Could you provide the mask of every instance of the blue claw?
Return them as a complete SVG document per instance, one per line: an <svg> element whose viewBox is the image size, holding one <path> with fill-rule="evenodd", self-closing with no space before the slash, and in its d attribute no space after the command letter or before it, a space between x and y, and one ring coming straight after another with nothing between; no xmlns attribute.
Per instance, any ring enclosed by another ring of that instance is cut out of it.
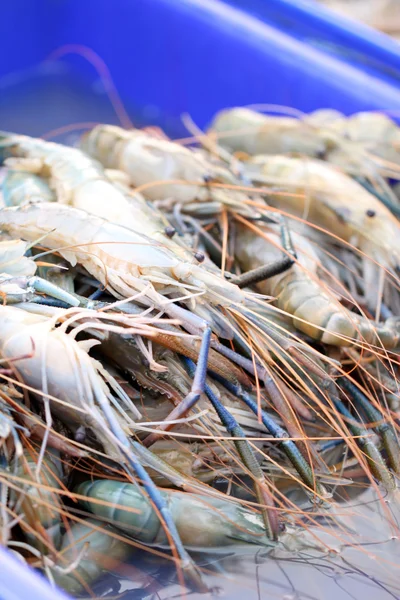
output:
<svg viewBox="0 0 400 600"><path fill-rule="evenodd" d="M213 377L219 381L223 386L235 396L242 400L256 416L260 412L262 422L270 434L275 438L283 438L279 445L280 445L303 481L312 489L322 496L324 492L316 480L312 469L303 456L293 441L289 438L289 434L280 425L276 423L274 419L263 410L260 411L258 406L252 397L239 386L228 381L219 375L213 373Z"/></svg>
<svg viewBox="0 0 400 600"><path fill-rule="evenodd" d="M361 423L360 424L334 392L330 396L335 407L345 419L348 428L355 437L355 442L364 454L374 476L383 483L386 489L394 489L395 485L392 475L388 469L379 450L371 439L370 433Z"/></svg>
<svg viewBox="0 0 400 600"><path fill-rule="evenodd" d="M251 447L246 439L245 433L230 412L225 408L207 383L204 383L204 391L213 406L221 421L229 434L234 438L233 442L244 464L254 476L257 495L265 506L273 506L273 502L268 492L266 492L264 475ZM279 521L276 515L276 511L266 508L262 513L265 526L270 539L275 540L278 538L279 528ZM190 358L181 357L191 377L194 377L196 370L196 365Z"/></svg>
<svg viewBox="0 0 400 600"><path fill-rule="evenodd" d="M346 377L339 377L338 382L339 386L349 395L354 403L363 410L370 422L380 423L374 428L381 437L385 448L390 466L396 474L400 474L400 447L397 435L393 426L384 420L384 415L375 407L371 403L365 395L352 383Z"/></svg>
<svg viewBox="0 0 400 600"><path fill-rule="evenodd" d="M188 575L199 590L204 591L208 589L202 581L201 577L194 563L184 547L171 514L163 497L154 483L140 462L134 451L134 447L127 438L106 398L102 394L95 391L96 398L109 425L112 432L119 442L119 447L129 466L133 469L133 473L145 489L149 497L154 504L160 517L160 518L169 534L179 556L181 560L181 567Z"/></svg>
<svg viewBox="0 0 400 600"><path fill-rule="evenodd" d="M79 306L80 302L78 298L66 291L52 283L38 276L30 277L29 284L35 291L39 293L43 293L51 297L59 300L69 305L74 307Z"/></svg>

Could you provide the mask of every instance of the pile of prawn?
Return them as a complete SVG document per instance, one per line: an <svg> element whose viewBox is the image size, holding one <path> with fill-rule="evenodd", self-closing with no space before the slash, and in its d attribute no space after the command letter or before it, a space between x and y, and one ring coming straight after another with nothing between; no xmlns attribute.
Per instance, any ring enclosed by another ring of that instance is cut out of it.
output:
<svg viewBox="0 0 400 600"><path fill-rule="evenodd" d="M294 119L234 107L215 115L209 130L179 143L158 132L99 124L72 147L5 132L0 135L1 188L0 233L0 543L74 596L87 595L105 573L127 573L131 552L139 548L174 561L178 582L190 589L208 593L209 586L196 556L259 545L272 556L283 549L294 555L306 547L325 556L331 548L317 536L340 526L337 498L347 490L375 488L378 494L395 497L400 468L398 363L400 346L400 193L400 129L384 114L362 113L349 117L328 109Z"/></svg>

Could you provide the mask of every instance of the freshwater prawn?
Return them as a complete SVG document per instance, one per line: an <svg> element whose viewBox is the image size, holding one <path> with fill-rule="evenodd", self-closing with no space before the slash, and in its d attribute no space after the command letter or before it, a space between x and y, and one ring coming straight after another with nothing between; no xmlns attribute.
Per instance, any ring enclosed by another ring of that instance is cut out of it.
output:
<svg viewBox="0 0 400 600"><path fill-rule="evenodd" d="M162 494L166 499L185 547L197 551L206 551L246 543L250 543L270 546L274 543L266 536L261 516L243 507L239 503L209 496L192 494L176 491L162 490ZM108 522L128 535L145 543L161 547L168 547L167 539L159 524L151 503L131 484L106 479L81 483L74 491L85 498L82 502L83 506L96 516L105 518ZM91 502L92 499L107 501L105 503ZM134 511L124 510L124 507L135 509Z"/></svg>
<svg viewBox="0 0 400 600"><path fill-rule="evenodd" d="M0 351L5 359L12 359L16 356L23 357L15 363L15 368L20 374L26 384L37 391L38 398L46 403L46 395L51 397L51 412L74 431L80 426L91 428L102 442L107 445L106 426L97 404L109 406L110 392L101 374L100 365L87 355L89 348L93 345L93 341L79 342L55 325L57 321L19 308L2 305L0 309L1 320L0 335ZM110 438L108 448L112 455L116 455L115 442ZM127 403L127 399L120 389L121 400ZM119 389L115 384L115 389Z"/></svg>
<svg viewBox="0 0 400 600"><path fill-rule="evenodd" d="M212 139L217 136L218 142L223 148L238 153L245 161L249 156L265 154L272 155L299 155L314 158L322 158L327 162L335 165L354 178L373 194L399 218L400 208L395 194L386 178L399 179L400 149L400 131L396 123L385 114L376 112L360 112L347 117L334 109L320 109L308 114L300 114L295 117L276 115L266 115L247 108L238 107L222 111L216 115L207 135Z"/></svg>
<svg viewBox="0 0 400 600"><path fill-rule="evenodd" d="M149 199L157 202L157 206L165 208L178 203L186 213L195 208L196 212L219 213L224 206L230 206L240 213L247 214L253 213L244 202L246 195L238 190L224 190L207 185L213 182L226 183L232 185L240 183L236 177L225 167L214 163L201 153L168 140L159 139L143 131L137 130L127 131L116 126L99 125L82 138L81 148L108 168L121 170L126 175L131 186L140 188L142 193Z"/></svg>
<svg viewBox="0 0 400 600"><path fill-rule="evenodd" d="M35 205L3 209L0 213L0 227L15 236L19 232L32 242L45 234L47 247L57 250L71 264L80 263L115 296L126 299L141 292L140 300L179 320L189 332L204 335L204 327L209 327L229 338L238 325L233 314L231 322L221 313L221 308L230 313L232 307L237 311L246 310L247 302L257 297L198 265L185 262L168 249L156 244L149 238L129 229L92 215L88 218L86 212L56 203L42 203L39 208ZM182 286L198 292L194 299L192 293L189 297L191 314L163 295L164 291L180 290ZM295 352L294 344L289 347ZM219 345L218 352L224 350ZM208 347L211 341L208 335Z"/></svg>
<svg viewBox="0 0 400 600"><path fill-rule="evenodd" d="M277 154L294 152L312 156L319 156L325 153L326 144L318 129L298 118L266 115L244 107L236 107L220 111L214 118L208 132L210 136L217 136L220 145L232 152L243 152L250 155L263 154Z"/></svg>
<svg viewBox="0 0 400 600"><path fill-rule="evenodd" d="M377 172L384 176L398 178L399 174L398 169L400 165L400 130L396 122L387 115L381 112L362 111L349 116L344 115L337 111L319 110L307 115L305 121L311 125L320 129L322 137L326 139L329 150L326 157L328 161L339 165L347 171L363 171L363 158L365 162L365 170L373 166Z"/></svg>
<svg viewBox="0 0 400 600"><path fill-rule="evenodd" d="M27 277L32 276L36 273L37 266L34 260L30 257L25 255L28 249L28 244L24 241L20 239L12 239L8 240L0 240L0 273L12 276L20 276Z"/></svg>
<svg viewBox="0 0 400 600"><path fill-rule="evenodd" d="M304 237L292 231L292 240L296 250L297 260L288 270L255 284L264 293L275 298L275 304L286 313L292 316L294 326L314 339L327 344L342 346L348 346L358 342L370 344L381 344L388 349L396 348L400 342L400 324L396 318L389 319L386 323L374 323L363 316L352 312L342 306L319 280L317 270L320 262L311 243ZM237 258L244 271L261 270L263 266L277 261L284 250L281 245L281 237L275 226L260 225L254 226L241 222L237 222L235 249Z"/></svg>
<svg viewBox="0 0 400 600"><path fill-rule="evenodd" d="M22 206L27 203L46 202L51 202L56 200L56 196L44 179L32 173L16 170L9 170L6 174L2 183L2 195L6 206Z"/></svg>
<svg viewBox="0 0 400 600"><path fill-rule="evenodd" d="M378 199L359 184L335 167L318 160L285 156L275 156L259 155L246 162L246 173L255 183L279 186L280 190L277 194L271 193L268 198L269 204L310 222L332 234L334 241L339 238L361 251L368 305L375 309L378 301L375 285L379 267L391 273L393 279L397 281L396 271L400 264L400 228L399 221ZM319 233L317 229L308 226L306 234L318 239Z"/></svg>
<svg viewBox="0 0 400 600"><path fill-rule="evenodd" d="M251 156L262 154L274 155L285 154L293 154L325 159L329 162L337 164L347 172L360 172L364 174L377 174L398 178L398 167L400 160L400 131L397 123L384 113L367 111L360 112L347 116L333 109L320 109L297 118L288 116L264 114L246 107L236 107L223 110L216 114L208 131L210 137L216 136L220 145L232 152L242 152Z"/></svg>

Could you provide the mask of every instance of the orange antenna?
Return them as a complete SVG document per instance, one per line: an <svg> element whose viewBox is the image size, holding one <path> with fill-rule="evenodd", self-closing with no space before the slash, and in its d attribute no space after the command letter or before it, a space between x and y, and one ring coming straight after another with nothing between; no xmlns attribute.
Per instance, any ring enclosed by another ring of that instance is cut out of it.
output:
<svg viewBox="0 0 400 600"><path fill-rule="evenodd" d="M133 124L123 104L113 80L110 72L104 60L92 49L86 46L78 44L67 44L55 50L47 57L46 61L56 61L69 54L75 54L81 56L92 65L100 77L105 87L108 96L118 118L122 126L129 129L133 128Z"/></svg>

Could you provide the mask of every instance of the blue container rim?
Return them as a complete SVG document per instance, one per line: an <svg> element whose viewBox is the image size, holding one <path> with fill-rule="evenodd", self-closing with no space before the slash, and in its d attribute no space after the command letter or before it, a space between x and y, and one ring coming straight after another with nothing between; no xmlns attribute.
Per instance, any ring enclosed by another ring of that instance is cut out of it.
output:
<svg viewBox="0 0 400 600"><path fill-rule="evenodd" d="M27 598L35 600L72 600L62 590L52 588L47 581L32 569L18 560L11 552L0 546L0 600L24 600Z"/></svg>

